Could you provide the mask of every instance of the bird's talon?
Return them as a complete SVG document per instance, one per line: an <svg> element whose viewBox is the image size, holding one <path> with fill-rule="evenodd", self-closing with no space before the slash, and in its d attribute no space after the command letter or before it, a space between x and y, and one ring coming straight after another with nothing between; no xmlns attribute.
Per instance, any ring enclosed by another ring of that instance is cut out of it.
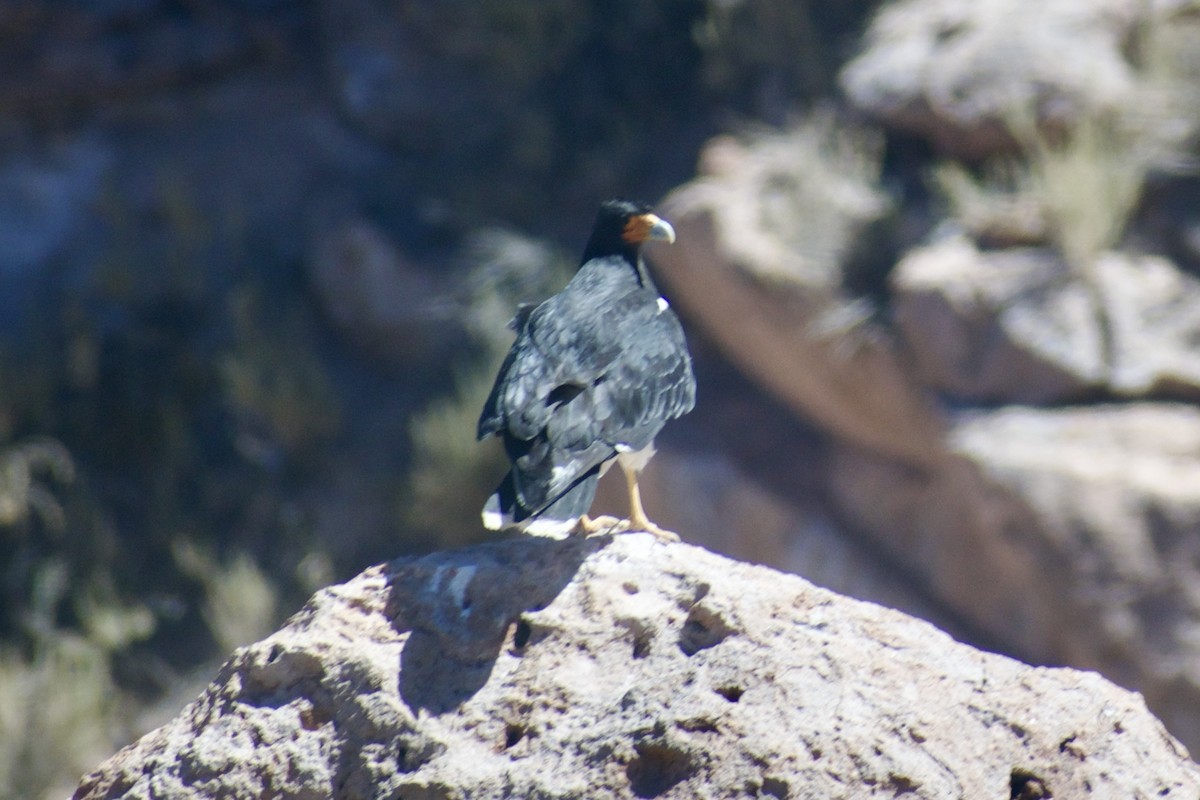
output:
<svg viewBox="0 0 1200 800"><path fill-rule="evenodd" d="M648 531L661 541L668 543L676 543L681 541L680 536L675 532L660 528L656 526L654 530Z"/></svg>
<svg viewBox="0 0 1200 800"><path fill-rule="evenodd" d="M622 529L625 532L644 532L649 533L660 540L666 542L679 542L680 538L677 533L661 528L656 524L647 520L638 521L630 520L626 520Z"/></svg>

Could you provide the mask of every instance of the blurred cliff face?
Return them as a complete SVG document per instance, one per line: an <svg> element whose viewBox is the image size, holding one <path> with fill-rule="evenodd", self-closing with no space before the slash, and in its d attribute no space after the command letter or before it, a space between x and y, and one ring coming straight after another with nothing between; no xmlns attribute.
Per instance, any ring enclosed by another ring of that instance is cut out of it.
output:
<svg viewBox="0 0 1200 800"><path fill-rule="evenodd" d="M27 0L0 4L0 686L29 700L0 741L37 742L46 756L0 749L0 795L36 796L63 770L77 774L145 723L130 712L169 694L185 675L269 627L316 586L402 552L466 542L482 535L473 514L500 472L470 434L515 306L554 292L570 272L599 199L616 193L664 203L681 239L658 266L696 350L701 404L661 446L657 516L695 542L799 571L832 588L909 609L988 646L1030 659L1097 666L1163 707L1193 708L1194 575L1195 494L1179 481L1144 479L1194 461L1195 327L1187 311L1200 261L1193 136L1195 53L1188 3L1124 2L787 2L783 0L295 2L283 0ZM1200 723L1183 711L1168 723L1194 743Z"/></svg>
<svg viewBox="0 0 1200 800"><path fill-rule="evenodd" d="M405 482L409 442L405 418L452 384L446 359L490 352L466 324L481 293L463 288L479 261L469 239L482 225L509 224L569 243L568 264L599 197L622 194L652 198L689 176L701 141L735 116L779 121L799 102L832 88L834 54L869 4L853 4L836 13L767 2L553 3L216 2L196 4L120 1L6 4L0 11L0 370L0 444L45 435L64 444L80 470L74 493L89 489L81 515L136 541L157 529L146 564L168 560L167 539L220 527L223 545L277 558L279 537L265 520L308 491L337 494L312 515L365 514L371 530L392 528L390 498ZM364 463L354 453L365 446L377 477L336 490L303 488L329 457ZM338 547L347 565L387 554L395 529ZM504 302L532 299L555 288L537 280ZM117 549L107 547L100 570L119 569ZM306 528L310 504L286 526Z"/></svg>
<svg viewBox="0 0 1200 800"><path fill-rule="evenodd" d="M36 740L71 758L36 759L20 748L0 754L0 794L38 795L59 770L73 773L140 724L128 710L164 695L184 675L292 609L314 586L398 553L481 536L450 504L493 482L487 453L456 438L478 410L474 372L489 369L513 306L554 291L569 271L598 199L618 193L652 200L689 176L702 141L732 119L782 121L794 105L831 89L837 54L871 4L851 2L834 11L773 2L378 2L25 0L0 6L0 657L0 685L18 687L46 722ZM86 674L85 696L54 692L67 674ZM27 717L17 717L7 741L25 741Z"/></svg>

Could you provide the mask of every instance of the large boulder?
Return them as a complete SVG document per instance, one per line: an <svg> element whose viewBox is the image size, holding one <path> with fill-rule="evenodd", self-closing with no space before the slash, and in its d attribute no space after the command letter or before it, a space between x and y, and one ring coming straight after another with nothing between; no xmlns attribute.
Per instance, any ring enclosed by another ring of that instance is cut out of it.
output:
<svg viewBox="0 0 1200 800"><path fill-rule="evenodd" d="M1200 356L1193 345L1200 333L1200 281L1161 257L1110 252L1100 255L1088 269L1071 268L1051 250L1032 248L984 251L959 236L913 250L898 264L892 276L894 318L905 349L920 381L937 392L972 402L1048 403L1078 401L1103 392L1122 397L1200 397Z"/></svg>
<svg viewBox="0 0 1200 800"><path fill-rule="evenodd" d="M832 462L829 485L847 521L872 532L883 548L920 578L934 595L956 610L986 638L1039 663L1065 663L1097 669L1123 685L1143 691L1150 705L1184 741L1200 741L1200 570L1195 533L1200 527L1200 411L1191 406L1148 403L1056 409L1017 407L963 413L954 420L947 440L952 454L938 470L918 472L849 447L839 448Z"/></svg>
<svg viewBox="0 0 1200 800"><path fill-rule="evenodd" d="M284 798L719 797L736 798L1195 797L1200 791L1200 770L1136 696L1084 671L1034 668L957 643L928 624L884 608L838 596L792 576L735 562L684 544L665 544L646 534L558 542L526 538L373 567L348 583L321 591L275 635L235 653L206 691L174 720L126 749L83 780L75 798Z"/></svg>
<svg viewBox="0 0 1200 800"><path fill-rule="evenodd" d="M940 419L902 363L890 338L874 335L862 309L842 289L846 264L885 212L885 202L860 162L865 156L835 132L816 123L744 143L725 138L710 143L702 159L703 175L671 193L659 206L678 231L678 241L671 247L655 248L650 256L670 295L738 368L799 414L829 432L907 463L928 464L936 458L941 432Z"/></svg>
<svg viewBox="0 0 1200 800"><path fill-rule="evenodd" d="M1055 593L1063 618L1079 620L1086 634L1064 630L1056 647L1045 652L1049 659L1099 669L1112 679L1143 692L1151 706L1184 741L1200 742L1200 543L1196 536L1200 521L1200 409L1189 405L1143 403L1066 409L1009 409L967 415L956 423L950 438L954 449L974 460L992 484L1001 487L1035 513L1049 556L1038 562L1040 580ZM1053 564L1070 564L1068 571L1052 569Z"/></svg>
<svg viewBox="0 0 1200 800"><path fill-rule="evenodd" d="M1015 146L1010 128L1016 115L1032 113L1045 122L1067 126L1089 112L1118 109L1129 100L1137 82L1127 55L1127 39L1153 6L1166 7L1171 3L1143 3L1132 0L1097 0L1085 4L1074 0L986 0L971 3L954 0L903 0L885 5L865 33L863 51L843 69L841 85L852 105L889 125L921 135L949 154L978 159Z"/></svg>

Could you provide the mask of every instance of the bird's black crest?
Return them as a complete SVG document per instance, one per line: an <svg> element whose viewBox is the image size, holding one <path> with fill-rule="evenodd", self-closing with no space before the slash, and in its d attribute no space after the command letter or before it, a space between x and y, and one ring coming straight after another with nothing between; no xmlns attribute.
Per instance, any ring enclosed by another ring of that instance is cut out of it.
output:
<svg viewBox="0 0 1200 800"><path fill-rule="evenodd" d="M614 218L627 219L631 216L652 212L652 208L647 204L623 198L612 198L601 203L597 218L609 216Z"/></svg>
<svg viewBox="0 0 1200 800"><path fill-rule="evenodd" d="M636 248L632 247L622 238L630 218L650 213L652 209L646 204L619 198L603 201L596 217L591 234L584 252L582 261L586 262L593 258L635 252Z"/></svg>

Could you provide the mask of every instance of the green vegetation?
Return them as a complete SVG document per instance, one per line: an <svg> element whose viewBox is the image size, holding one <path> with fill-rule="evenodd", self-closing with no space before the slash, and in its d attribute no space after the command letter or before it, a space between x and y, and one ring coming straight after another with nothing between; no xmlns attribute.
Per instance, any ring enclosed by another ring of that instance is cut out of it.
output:
<svg viewBox="0 0 1200 800"><path fill-rule="evenodd" d="M49 530L61 533L65 525L65 516L61 505L53 491L42 479L47 477L58 484L68 484L74 479L74 464L67 450L57 441L42 438L29 440L0 451L0 527L11 527L27 523L33 515Z"/></svg>
<svg viewBox="0 0 1200 800"><path fill-rule="evenodd" d="M475 429L483 403L491 386L492 374L499 362L484 365L481 360L478 366L465 370L457 377L455 390L450 397L436 401L425 410L415 415L410 424L413 452L413 467L403 499L406 523L416 530L424 531L444 546L459 546L481 540L486 533L480 524L480 507L506 470L506 463L495 443L485 446L475 441Z"/></svg>
<svg viewBox="0 0 1200 800"><path fill-rule="evenodd" d="M10 644L0 646L0 757L0 798L41 798L69 794L77 778L111 750L114 742L129 734L128 697L115 685L110 666L112 655L131 644L145 639L154 630L154 617L142 606L125 606L117 599L96 592L75 595L73 605L81 624L76 628L62 628L54 621L61 603L71 600L70 576L64 563L49 560L39 566L34 577L32 599L21 620L29 643L25 648Z"/></svg>
<svg viewBox="0 0 1200 800"><path fill-rule="evenodd" d="M234 648L265 635L312 591L335 575L331 557L313 542L303 516L288 505L308 481L306 468L340 431L341 409L325 364L316 356L320 324L300 287L280 281L277 274L244 266L251 254L239 225L207 215L180 180L164 179L158 187L163 230L147 236L115 190L99 209L111 232L90 282L64 289L54 312L30 316L26 347L5 339L0 355L0 720L0 800L34 800L67 795L84 772L142 731L144 711L198 671L205 675Z"/></svg>
<svg viewBox="0 0 1200 800"><path fill-rule="evenodd" d="M1021 137L1030 156L1027 172L1030 192L1039 199L1052 240L1069 264L1085 271L1103 251L1116 246L1139 200L1149 167L1134 138L1123 129L1119 115L1113 112L1096 112L1079 119L1060 144L1033 126L1029 126Z"/></svg>
<svg viewBox="0 0 1200 800"><path fill-rule="evenodd" d="M27 645L0 644L0 769L0 799L31 800L66 796L75 786L76 780L121 744L141 733L139 716L144 698L123 687L113 672L114 659L155 634L160 621L146 604L126 604L111 588L92 584L83 592L73 585L66 564L52 559L37 566L30 603L22 615L21 625ZM202 613L217 642L217 649L192 666L202 672L212 670L212 660L269 633L278 623L279 591L247 555L240 554L223 564L195 543L180 539L176 547L179 569L203 584ZM57 622L64 604L70 606L77 624L67 627Z"/></svg>
<svg viewBox="0 0 1200 800"><path fill-rule="evenodd" d="M254 642L272 631L279 618L277 608L279 592L272 582L245 553L236 554L227 564L222 564L212 552L196 541L180 538L173 548L176 564L184 574L200 582L204 587L204 600L201 606L202 615L217 643L219 653L228 653L238 647Z"/></svg>
<svg viewBox="0 0 1200 800"><path fill-rule="evenodd" d="M1188 156L1200 124L1200 22L1184 19L1147 20L1136 39L1134 56L1135 84L1121 106L1085 109L1066 125L1036 118L1032 108L1013 108L1006 123L1020 147L1020 154L999 158L973 171L955 163L943 163L932 172L933 181L947 201L951 215L976 239L989 245L1052 244L1074 268L1086 271L1099 254L1118 245L1139 202L1148 177L1157 171L1168 171L1190 166Z"/></svg>

